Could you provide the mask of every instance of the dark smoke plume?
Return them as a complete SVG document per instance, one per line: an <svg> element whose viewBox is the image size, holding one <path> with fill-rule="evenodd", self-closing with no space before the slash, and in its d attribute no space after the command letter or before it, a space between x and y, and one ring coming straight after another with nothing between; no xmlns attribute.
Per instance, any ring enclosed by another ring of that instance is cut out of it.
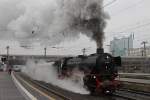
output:
<svg viewBox="0 0 150 100"><path fill-rule="evenodd" d="M77 15L79 16L74 16L71 27L72 29L79 30L84 34L85 34L95 41L97 43L97 47L100 48L104 47L103 46L104 33L104 29L106 26L106 21L105 21L108 17L104 11L102 4L103 6L103 0L79 0L80 3L78 4L82 4L83 8L82 6L79 12L81 12Z"/></svg>
<svg viewBox="0 0 150 100"><path fill-rule="evenodd" d="M19 40L23 40L25 43L29 43L29 41L31 41L30 43L39 41L41 44L52 45L59 44L59 43L68 39L75 39L79 36L80 32L81 34L85 34L97 43L97 47L101 48L103 46L104 32L103 32L106 25L105 21L108 17L103 8L103 0L10 0L1 0L0 3L0 27L8 30L6 37L8 36L8 39L12 36L16 39L22 43L23 42ZM2 37L5 35L2 33L0 33L0 36Z"/></svg>

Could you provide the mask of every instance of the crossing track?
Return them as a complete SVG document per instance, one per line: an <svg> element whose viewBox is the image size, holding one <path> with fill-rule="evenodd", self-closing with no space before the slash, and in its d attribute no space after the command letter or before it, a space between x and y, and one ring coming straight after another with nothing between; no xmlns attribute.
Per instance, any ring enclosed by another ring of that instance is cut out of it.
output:
<svg viewBox="0 0 150 100"><path fill-rule="evenodd" d="M138 91L126 89L119 89L119 91L127 91L128 92L137 94L142 95L149 96L150 98L150 92Z"/></svg>
<svg viewBox="0 0 150 100"><path fill-rule="evenodd" d="M141 91L137 91L125 89L121 89L117 91L115 91L117 92L113 94L113 95L124 98L128 100L150 100L150 93Z"/></svg>
<svg viewBox="0 0 150 100"><path fill-rule="evenodd" d="M132 98L131 98L127 96L121 95L116 93L114 94L113 95L113 96L121 99L122 100L122 99L125 100L137 100ZM118 98L118 100L119 100L119 99Z"/></svg>

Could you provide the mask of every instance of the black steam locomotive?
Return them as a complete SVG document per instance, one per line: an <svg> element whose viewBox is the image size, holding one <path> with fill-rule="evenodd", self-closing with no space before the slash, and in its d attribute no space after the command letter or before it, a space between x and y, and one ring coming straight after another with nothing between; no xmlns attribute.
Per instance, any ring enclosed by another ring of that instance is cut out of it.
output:
<svg viewBox="0 0 150 100"><path fill-rule="evenodd" d="M73 70L77 68L79 71L84 73L84 75L83 79L84 85L91 93L91 94L96 93L108 93L106 94L112 93L115 91L118 86L118 81L117 81L114 79L118 76L118 72L117 67L121 66L121 58L119 57L113 57L109 54L108 53L104 53L103 49L97 49L97 53L96 54L92 54L88 56L85 56L81 55L77 57L70 57L64 58L60 60L55 62L54 64L57 68L59 76L60 77L71 77L74 73L75 71Z"/></svg>

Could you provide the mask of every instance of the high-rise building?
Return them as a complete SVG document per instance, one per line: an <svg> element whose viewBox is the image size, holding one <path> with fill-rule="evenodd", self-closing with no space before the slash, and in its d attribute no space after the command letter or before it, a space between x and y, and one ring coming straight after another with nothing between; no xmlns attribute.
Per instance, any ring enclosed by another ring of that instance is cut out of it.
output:
<svg viewBox="0 0 150 100"><path fill-rule="evenodd" d="M129 55L128 52L129 54L128 50L132 48L133 48L133 41L134 35L132 34L128 37L123 37L119 39L115 37L114 38L110 43L110 52L111 52L113 56L128 56Z"/></svg>

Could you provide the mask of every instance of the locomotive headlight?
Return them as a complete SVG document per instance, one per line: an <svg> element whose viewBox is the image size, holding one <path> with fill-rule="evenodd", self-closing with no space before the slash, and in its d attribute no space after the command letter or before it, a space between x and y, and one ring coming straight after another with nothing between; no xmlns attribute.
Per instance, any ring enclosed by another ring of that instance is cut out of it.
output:
<svg viewBox="0 0 150 100"><path fill-rule="evenodd" d="M106 69L108 69L108 66L106 66Z"/></svg>
<svg viewBox="0 0 150 100"><path fill-rule="evenodd" d="M109 56L105 57L108 59L109 59Z"/></svg>
<svg viewBox="0 0 150 100"><path fill-rule="evenodd" d="M93 78L96 79L96 76L94 74Z"/></svg>
<svg viewBox="0 0 150 100"><path fill-rule="evenodd" d="M106 93L110 93L110 91L108 90L106 90Z"/></svg>

